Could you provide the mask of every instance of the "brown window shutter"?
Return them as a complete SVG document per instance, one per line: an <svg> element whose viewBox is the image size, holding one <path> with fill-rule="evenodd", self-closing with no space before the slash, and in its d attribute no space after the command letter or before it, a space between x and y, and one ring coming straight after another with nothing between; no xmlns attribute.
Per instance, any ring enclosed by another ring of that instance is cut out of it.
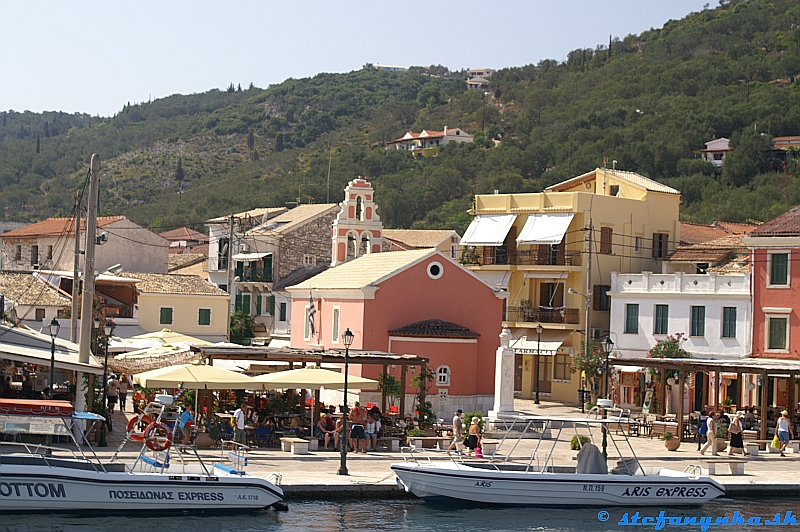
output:
<svg viewBox="0 0 800 532"><path fill-rule="evenodd" d="M592 296L593 302L593 310L601 310L601 306L602 286L600 285L593 285L593 292Z"/></svg>
<svg viewBox="0 0 800 532"><path fill-rule="evenodd" d="M507 252L510 264L516 264L516 259L517 245L516 241L517 233L517 228L512 225L506 239Z"/></svg>
<svg viewBox="0 0 800 532"><path fill-rule="evenodd" d="M652 236L652 257L654 258L659 258L660 241L658 233L654 233Z"/></svg>

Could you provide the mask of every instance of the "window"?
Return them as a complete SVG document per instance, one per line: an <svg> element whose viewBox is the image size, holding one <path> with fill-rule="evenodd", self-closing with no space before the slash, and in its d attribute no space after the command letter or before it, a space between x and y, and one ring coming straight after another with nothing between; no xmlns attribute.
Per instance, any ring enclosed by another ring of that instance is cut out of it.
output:
<svg viewBox="0 0 800 532"><path fill-rule="evenodd" d="M173 308L169 307L161 307L160 310L159 324L164 325L173 325Z"/></svg>
<svg viewBox="0 0 800 532"><path fill-rule="evenodd" d="M53 247L52 245L48 245L47 248L47 260L52 260L53 258Z"/></svg>
<svg viewBox="0 0 800 532"><path fill-rule="evenodd" d="M768 338L767 350L775 350L784 351L788 350L788 316L783 316L779 317L775 316L767 316Z"/></svg>
<svg viewBox="0 0 800 532"><path fill-rule="evenodd" d="M256 302L255 307L256 305L255 315L259 316L262 315L262 306L263 298L261 295L257 295L259 296L256 296Z"/></svg>
<svg viewBox="0 0 800 532"><path fill-rule="evenodd" d="M571 381L570 362L570 356L567 354L556 354L554 364L554 373L553 380L558 381Z"/></svg>
<svg viewBox="0 0 800 532"><path fill-rule="evenodd" d="M710 265L709 263L697 263L696 266L696 274L707 274L709 269Z"/></svg>
<svg viewBox="0 0 800 532"><path fill-rule="evenodd" d="M281 302L279 306L279 321L284 322L286 321L287 307L287 303L283 302Z"/></svg>
<svg viewBox="0 0 800 532"><path fill-rule="evenodd" d="M653 238L652 257L656 259L662 259L666 258L668 250L668 241L669 235L665 233L654 233Z"/></svg>
<svg viewBox="0 0 800 532"><path fill-rule="evenodd" d="M44 321L45 317L45 309L41 309L37 308L36 310L35 308L35 321L39 322Z"/></svg>
<svg viewBox="0 0 800 532"><path fill-rule="evenodd" d="M21 261L22 250L22 246L21 245L17 245L16 247L15 254L15 261Z"/></svg>
<svg viewBox="0 0 800 532"><path fill-rule="evenodd" d="M691 306L691 329L690 336L703 337L705 332L705 306Z"/></svg>
<svg viewBox="0 0 800 532"><path fill-rule="evenodd" d="M638 328L639 306L638 304L626 304L626 311L625 328L624 333L629 334L638 334Z"/></svg>
<svg viewBox="0 0 800 532"><path fill-rule="evenodd" d="M316 263L316 256L308 254L303 255L303 262L304 266L314 266Z"/></svg>
<svg viewBox="0 0 800 532"><path fill-rule="evenodd" d="M334 307L333 310L331 330L332 330L332 343L339 343L340 318L340 307Z"/></svg>
<svg viewBox="0 0 800 532"><path fill-rule="evenodd" d="M611 185L610 188L610 195L615 197L619 195L619 185Z"/></svg>
<svg viewBox="0 0 800 532"><path fill-rule="evenodd" d="M32 245L31 248L30 263L32 266L40 264L39 263L39 250L38 245Z"/></svg>
<svg viewBox="0 0 800 532"><path fill-rule="evenodd" d="M669 305L655 305L654 334L659 335L664 335L668 334L668 319Z"/></svg>
<svg viewBox="0 0 800 532"><path fill-rule="evenodd" d="M435 280L441 278L443 274L443 268L442 264L437 261L435 261L428 264L427 271L429 277Z"/></svg>
<svg viewBox="0 0 800 532"><path fill-rule="evenodd" d="M789 274L788 269L789 257L789 253L770 253L769 258L770 266L769 270L770 276L769 275L768 285L773 286L785 286L789 285Z"/></svg>
<svg viewBox="0 0 800 532"><path fill-rule="evenodd" d="M252 311L251 300L251 293L240 293L235 296L235 311L243 311L245 314L250 315Z"/></svg>
<svg viewBox="0 0 800 532"><path fill-rule="evenodd" d="M211 326L211 309L207 308L200 308L198 311L198 325L203 326Z"/></svg>
<svg viewBox="0 0 800 532"><path fill-rule="evenodd" d="M610 311L610 299L606 293L610 290L610 286L600 285L594 285L592 297L593 297L593 310L602 311Z"/></svg>
<svg viewBox="0 0 800 532"><path fill-rule="evenodd" d="M642 247L642 242L643 238L640 236L636 236L635 239L635 244L634 248L636 253L641 253Z"/></svg>
<svg viewBox="0 0 800 532"><path fill-rule="evenodd" d="M448 365L443 365L438 367L436 372L437 378L437 386L449 386L450 384L451 371Z"/></svg>
<svg viewBox="0 0 800 532"><path fill-rule="evenodd" d="M613 228L607 227L601 227L600 243L600 247L599 254L612 254L612 240Z"/></svg>
<svg viewBox="0 0 800 532"><path fill-rule="evenodd" d="M304 322L304 340L311 340L310 321L310 308L306 305L304 316L305 317Z"/></svg>
<svg viewBox="0 0 800 532"><path fill-rule="evenodd" d="M737 307L723 307L723 313L722 336L724 338L736 338Z"/></svg>

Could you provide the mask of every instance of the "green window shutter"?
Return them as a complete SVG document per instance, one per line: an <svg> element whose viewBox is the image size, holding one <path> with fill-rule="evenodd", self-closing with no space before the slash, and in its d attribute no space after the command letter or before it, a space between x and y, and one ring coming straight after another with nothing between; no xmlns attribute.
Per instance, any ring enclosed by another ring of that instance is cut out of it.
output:
<svg viewBox="0 0 800 532"><path fill-rule="evenodd" d="M668 312L669 308L668 305L656 305L656 311L654 333L655 334L663 335L668 334Z"/></svg>
<svg viewBox="0 0 800 532"><path fill-rule="evenodd" d="M285 302L281 302L279 308L280 310L279 321L285 322L286 320L287 309L287 305Z"/></svg>
<svg viewBox="0 0 800 532"><path fill-rule="evenodd" d="M242 309L245 313L249 315L252 311L251 300L251 295L248 293L244 293L246 294L242 294Z"/></svg>
<svg viewBox="0 0 800 532"><path fill-rule="evenodd" d="M244 263L239 261L237 263L236 261L235 271L235 275L238 276L240 281L244 281L244 275L243 277L244 269Z"/></svg>
<svg viewBox="0 0 800 532"><path fill-rule="evenodd" d="M704 336L705 330L705 306L691 306L691 336L696 336L700 337Z"/></svg>
<svg viewBox="0 0 800 532"><path fill-rule="evenodd" d="M269 297L269 315L274 316L275 312L275 297L274 295Z"/></svg>
<svg viewBox="0 0 800 532"><path fill-rule="evenodd" d="M786 338L787 318L769 318L769 342L768 349L777 349L782 350L786 349Z"/></svg>
<svg viewBox="0 0 800 532"><path fill-rule="evenodd" d="M235 311L239 311L242 310L242 294L236 294L235 299Z"/></svg>
<svg viewBox="0 0 800 532"><path fill-rule="evenodd" d="M736 338L736 331L737 311L736 307L723 307L723 327L722 338Z"/></svg>
<svg viewBox="0 0 800 532"><path fill-rule="evenodd" d="M788 285L788 254L771 254L771 260L770 283L772 285Z"/></svg>
<svg viewBox="0 0 800 532"><path fill-rule="evenodd" d="M256 309L255 314L257 315L261 315L262 311L262 297L263 296L259 295L256 298Z"/></svg>
<svg viewBox="0 0 800 532"><path fill-rule="evenodd" d="M265 282L272 282L272 255L266 255L263 260L263 276Z"/></svg>
<svg viewBox="0 0 800 532"><path fill-rule="evenodd" d="M198 324L202 326L209 326L211 323L211 309L204 309L200 308L198 312Z"/></svg>
<svg viewBox="0 0 800 532"><path fill-rule="evenodd" d="M173 309L171 308L162 307L160 310L160 319L159 323L162 325L171 325L173 322Z"/></svg>
<svg viewBox="0 0 800 532"><path fill-rule="evenodd" d="M638 334L638 328L639 304L626 304L626 311L625 334Z"/></svg>

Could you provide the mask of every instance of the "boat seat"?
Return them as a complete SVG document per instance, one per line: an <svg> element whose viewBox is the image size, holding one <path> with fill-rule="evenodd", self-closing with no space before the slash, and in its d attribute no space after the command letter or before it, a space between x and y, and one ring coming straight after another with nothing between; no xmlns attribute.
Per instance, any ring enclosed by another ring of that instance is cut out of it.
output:
<svg viewBox="0 0 800 532"><path fill-rule="evenodd" d="M141 456L141 461L156 468L168 468L170 467L169 463L163 463L156 460L147 456Z"/></svg>
<svg viewBox="0 0 800 532"><path fill-rule="evenodd" d="M233 468L218 462L213 463L213 468L224 472L231 475L236 475L243 476L247 474L243 471L239 471Z"/></svg>

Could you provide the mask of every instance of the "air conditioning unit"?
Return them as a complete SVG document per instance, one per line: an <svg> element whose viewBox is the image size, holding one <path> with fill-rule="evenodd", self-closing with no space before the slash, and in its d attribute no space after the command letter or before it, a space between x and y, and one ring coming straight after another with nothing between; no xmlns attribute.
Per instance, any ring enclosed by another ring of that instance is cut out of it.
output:
<svg viewBox="0 0 800 532"><path fill-rule="evenodd" d="M591 328L590 331L591 339L596 340L602 339L603 333L602 329L598 328Z"/></svg>

